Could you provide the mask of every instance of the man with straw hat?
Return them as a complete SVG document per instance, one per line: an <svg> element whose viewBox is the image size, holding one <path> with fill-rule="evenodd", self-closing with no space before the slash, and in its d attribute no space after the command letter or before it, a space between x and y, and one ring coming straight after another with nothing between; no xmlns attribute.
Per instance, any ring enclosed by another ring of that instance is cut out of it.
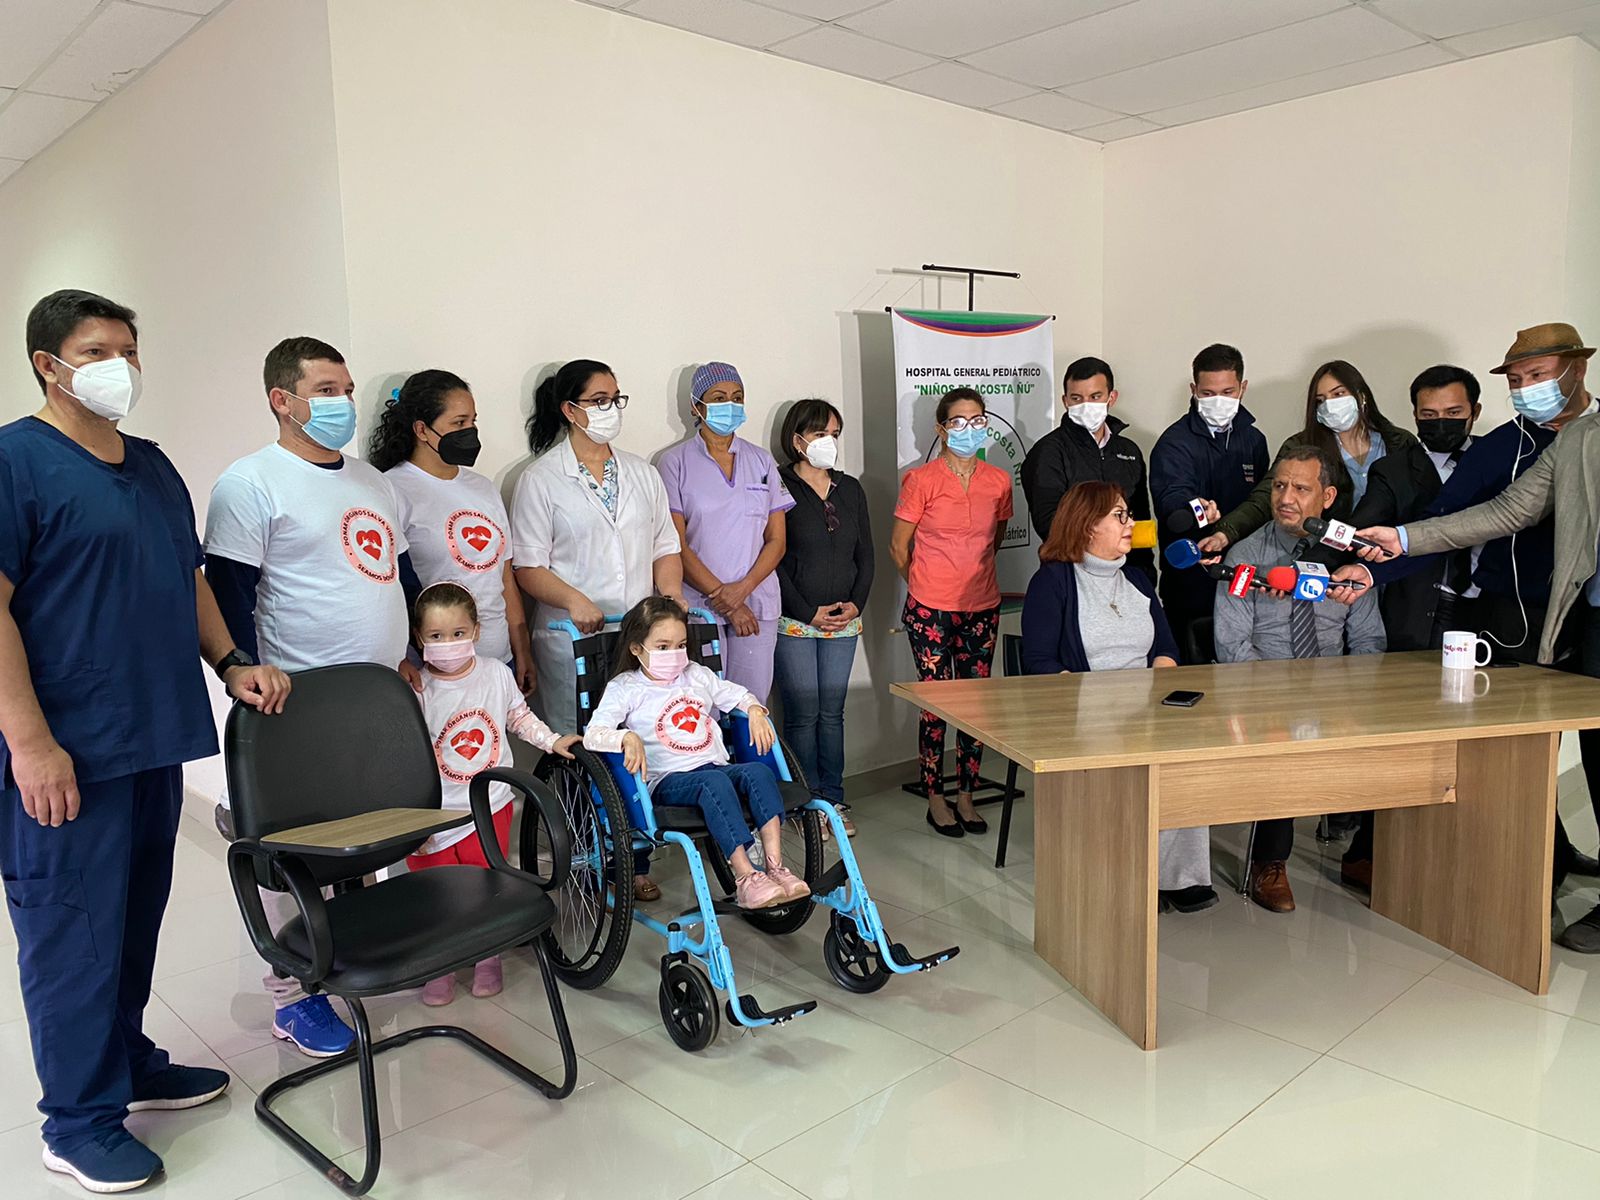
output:
<svg viewBox="0 0 1600 1200"><path fill-rule="evenodd" d="M1423 555L1469 547L1527 529L1554 513L1555 546L1550 598L1539 647L1538 662L1552 665L1570 647L1571 656L1565 665L1592 677L1600 677L1600 575L1597 571L1597 551L1600 547L1600 417L1585 384L1587 364L1593 352L1570 324L1557 322L1522 330L1494 372L1506 376L1517 413L1539 424L1561 424L1561 433L1528 471L1496 497L1460 512L1396 528L1376 527L1359 531L1389 554ZM1599 905L1581 920L1568 924L1557 937L1558 943L1582 953L1600 953L1600 909ZM1600 731L1581 733L1586 763L1600 769ZM1590 780L1590 798L1600 822L1600 779ZM1364 557L1378 558L1377 552L1364 552Z"/></svg>

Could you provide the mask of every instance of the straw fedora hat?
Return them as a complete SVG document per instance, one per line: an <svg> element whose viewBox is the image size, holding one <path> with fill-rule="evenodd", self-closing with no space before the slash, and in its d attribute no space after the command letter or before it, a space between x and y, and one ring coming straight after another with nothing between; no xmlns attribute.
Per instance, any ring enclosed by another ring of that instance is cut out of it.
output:
<svg viewBox="0 0 1600 1200"><path fill-rule="evenodd" d="M1587 347L1574 327L1566 323L1557 322L1538 325L1519 331L1513 344L1507 351L1501 365L1491 369L1491 373L1504 373L1511 364L1521 360L1552 355L1571 355L1587 359L1594 353L1594 348Z"/></svg>

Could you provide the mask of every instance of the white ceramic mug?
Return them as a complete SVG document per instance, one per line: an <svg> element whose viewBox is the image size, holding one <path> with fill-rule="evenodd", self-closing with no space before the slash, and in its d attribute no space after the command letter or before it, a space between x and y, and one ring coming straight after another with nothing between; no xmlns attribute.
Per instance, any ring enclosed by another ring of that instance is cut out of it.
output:
<svg viewBox="0 0 1600 1200"><path fill-rule="evenodd" d="M1443 636L1442 662L1444 668L1452 670L1473 670L1487 665L1492 656L1492 648L1486 640L1468 631L1446 631Z"/></svg>

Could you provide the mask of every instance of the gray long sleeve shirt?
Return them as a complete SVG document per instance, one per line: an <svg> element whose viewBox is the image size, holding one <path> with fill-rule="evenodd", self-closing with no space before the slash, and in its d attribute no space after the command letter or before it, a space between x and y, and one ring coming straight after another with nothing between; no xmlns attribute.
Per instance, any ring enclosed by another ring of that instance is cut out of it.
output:
<svg viewBox="0 0 1600 1200"><path fill-rule="evenodd" d="M1217 656L1220 662L1293 659L1290 626L1291 601L1253 590L1244 598L1229 596L1226 585L1219 582L1214 612L1214 633ZM1350 608L1329 599L1313 605L1321 656L1379 653L1386 649L1385 631L1374 590L1369 590ZM1256 566L1259 579L1272 567L1290 565L1299 536L1287 533L1274 520L1231 548L1224 561L1229 568L1244 562Z"/></svg>

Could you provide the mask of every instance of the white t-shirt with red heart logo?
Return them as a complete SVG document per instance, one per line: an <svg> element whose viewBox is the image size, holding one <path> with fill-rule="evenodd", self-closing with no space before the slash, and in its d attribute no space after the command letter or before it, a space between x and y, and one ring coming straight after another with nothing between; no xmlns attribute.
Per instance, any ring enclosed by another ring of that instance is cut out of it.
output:
<svg viewBox="0 0 1600 1200"><path fill-rule="evenodd" d="M346 456L337 470L319 466L274 443L232 464L215 483L208 509L204 550L260 569L255 616L261 660L291 671L349 662L374 662L393 667L405 657L409 625L397 561L409 546L399 522L395 494L388 479L364 461Z"/></svg>
<svg viewBox="0 0 1600 1200"><path fill-rule="evenodd" d="M584 739L585 747L600 752L620 752L625 732L636 732L645 743L647 782L653 782L668 774L691 770L706 764L726 764L729 760L719 724L720 714L757 705L757 698L744 687L725 680L703 665L691 663L673 683L661 684L636 669L611 680L590 720Z"/></svg>
<svg viewBox="0 0 1600 1200"><path fill-rule="evenodd" d="M550 751L558 737L530 711L511 671L501 662L479 654L468 674L451 680L429 673L420 699L441 778L443 808L456 811L469 811L471 778L488 767L509 765L513 757L506 734L513 733L539 750ZM475 832L471 824L433 835L415 854L435 854ZM492 810L497 812L513 799L513 791L507 784L493 782L489 792Z"/></svg>
<svg viewBox="0 0 1600 1200"><path fill-rule="evenodd" d="M453 480L440 479L407 461L384 473L396 492L401 527L409 544L412 563L423 586L446 580L463 586L474 598L481 626L478 653L506 663L512 655L507 620L504 573L509 550L507 538L509 518L498 488L489 478L463 467Z"/></svg>

